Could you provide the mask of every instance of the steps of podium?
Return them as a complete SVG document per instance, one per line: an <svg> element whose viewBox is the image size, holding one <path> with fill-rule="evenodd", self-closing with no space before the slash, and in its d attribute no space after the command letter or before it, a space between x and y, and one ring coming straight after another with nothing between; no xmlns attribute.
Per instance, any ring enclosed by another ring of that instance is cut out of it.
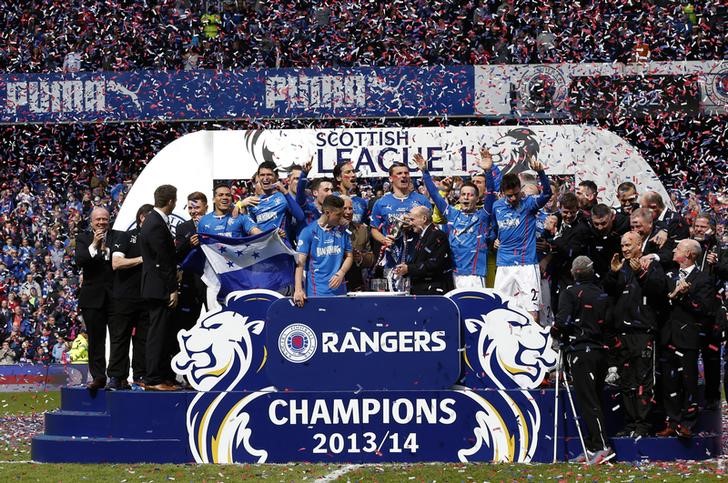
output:
<svg viewBox="0 0 728 483"><path fill-rule="evenodd" d="M110 414L101 412L83 411L60 410L45 414L45 434L49 435L60 436L97 437L108 437L112 435L112 418Z"/></svg>
<svg viewBox="0 0 728 483"><path fill-rule="evenodd" d="M199 393L193 391L163 392L126 391L108 392L102 390L92 393L84 388L62 388L61 410L46 414L45 434L34 437L32 445L32 458L42 462L115 463L149 462L154 463L178 463L193 462L187 430L186 421L188 407ZM616 461L693 459L700 460L720 455L721 443L720 439L721 411L701 411L695 430L696 436L688 441L675 438L610 438L617 455ZM581 448L570 409L562 404L567 400L563 393L558 413L562 415L558 437L559 460L563 461L581 453ZM550 441L549 434L553 435L553 405L553 390L530 391L543 405L540 431ZM271 450L267 462L301 461L320 461L333 455L304 453L283 456ZM604 406L608 432L611 436L620 429L620 411ZM313 393L272 393L270 399L290 397L313 400L331 394ZM339 454L331 461L352 462L368 462L367 455ZM532 461L551 462L553 445L546 443L551 448L539 448ZM448 397L449 391L433 392L422 391L418 398ZM403 393L399 394L370 392L368 397L401 397ZM338 431L378 431L369 427L346 427ZM252 393L216 393L242 399ZM424 457L412 454L412 461L443 461ZM336 398L353 397L351 393L337 393ZM265 411L259 416L266 419L270 416ZM457 417L469 418L468 412ZM474 433L466 429L465 437ZM321 429L310 429L312 434Z"/></svg>
<svg viewBox="0 0 728 483"><path fill-rule="evenodd" d="M32 460L53 463L188 463L193 461L189 453L187 440L174 439L139 439L104 437L77 437L46 435L40 435L33 438L32 449Z"/></svg>

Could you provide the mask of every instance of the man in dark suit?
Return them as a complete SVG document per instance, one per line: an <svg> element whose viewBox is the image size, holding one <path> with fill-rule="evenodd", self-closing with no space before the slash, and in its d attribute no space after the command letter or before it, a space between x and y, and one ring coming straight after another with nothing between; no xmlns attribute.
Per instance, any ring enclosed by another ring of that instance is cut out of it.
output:
<svg viewBox="0 0 728 483"><path fill-rule="evenodd" d="M410 211L409 216L410 227L419 237L412 257L411 262L398 264L394 269L396 275L402 277L408 276L410 280L410 293L414 295L442 295L453 289L452 272L452 259L447 235L436 227L432 222L432 213L429 208L422 206L416 206Z"/></svg>
<svg viewBox="0 0 728 483"><path fill-rule="evenodd" d="M181 279L178 305L175 312L175 327L176 331L193 327L197 320L206 297L206 287L199 274L189 270L183 270ZM207 196L201 192L194 192L187 196L187 209L191 219L179 224L176 228L175 239L177 262L182 263L187 256L194 248L199 246L199 238L197 232L197 226L200 219L207 211Z"/></svg>
<svg viewBox="0 0 728 483"><path fill-rule="evenodd" d="M665 413L667 417L665 429L657 433L658 436L677 436L690 439L698 412L698 353L701 342L700 334L703 320L710 315L713 304L714 293L708 276L699 270L694 262L701 257L701 249L697 240L687 239L679 242L674 252L673 260L679 265L679 269L668 274L670 308L667 319L661 328L660 341L663 348L661 356Z"/></svg>
<svg viewBox="0 0 728 483"><path fill-rule="evenodd" d="M654 241L661 247L668 241L675 245L679 241L690 237L689 225L680 214L666 207L661 195L654 191L648 191L641 197L641 207L649 209L653 217L653 222L655 229Z"/></svg>
<svg viewBox="0 0 728 483"><path fill-rule="evenodd" d="M705 409L715 410L720 408L721 347L725 325L725 316L721 310L720 295L713 300L713 315L703 320L703 329L701 335L701 357L703 362L705 386ZM704 212L698 214L693 221L690 237L698 242L702 250L702 255L696 262L697 267L708 276L717 295L723 285L719 272L719 255L721 247L714 233L715 225L710 214Z"/></svg>
<svg viewBox="0 0 728 483"><path fill-rule="evenodd" d="M656 238L659 231L654 224L651 211L646 208L640 208L633 211L630 217L630 221L631 231L637 232L642 237L643 269L646 270L650 260L656 261L662 265L665 271L669 271L674 265L672 254L675 246L671 240L667 239L661 244Z"/></svg>
<svg viewBox="0 0 728 483"><path fill-rule="evenodd" d="M170 366L170 356L176 341L171 325L171 317L178 300L177 266L174 239L169 226L169 216L176 205L177 189L170 185L161 185L154 191L154 209L147 215L140 232L140 249L143 262L142 271L141 294L148 304L150 324L147 336L146 353L146 389L166 391L179 389L173 383L174 375Z"/></svg>
<svg viewBox="0 0 728 483"><path fill-rule="evenodd" d="M86 328L88 336L88 354L90 381L87 387L92 390L97 390L106 386L106 369L105 348L106 336L110 307L113 278L110 249L107 244L110 217L108 212L105 208L97 207L92 210L90 216L90 231L85 231L79 234L76 239L75 263L82 271L82 282L78 297L78 303Z"/></svg>

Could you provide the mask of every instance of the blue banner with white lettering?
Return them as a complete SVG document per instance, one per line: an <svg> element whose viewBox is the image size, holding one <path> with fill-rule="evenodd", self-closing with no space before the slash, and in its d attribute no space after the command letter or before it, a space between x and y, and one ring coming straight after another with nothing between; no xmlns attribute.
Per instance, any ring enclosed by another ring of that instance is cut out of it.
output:
<svg viewBox="0 0 728 483"><path fill-rule="evenodd" d="M457 382L460 372L460 326L457 306L448 298L436 296L420 297L311 297L303 308L292 305L287 298L273 303L268 313L266 345L270 353L266 371L271 383L281 390L420 390L447 389Z"/></svg>
<svg viewBox="0 0 728 483"><path fill-rule="evenodd" d="M236 119L262 118L329 117L469 116L474 114L474 66L425 67L409 67L336 69L285 69L222 71L204 70L180 72L149 71L99 72L68 74L6 74L0 76L0 95L6 96L0 122L5 123Z"/></svg>

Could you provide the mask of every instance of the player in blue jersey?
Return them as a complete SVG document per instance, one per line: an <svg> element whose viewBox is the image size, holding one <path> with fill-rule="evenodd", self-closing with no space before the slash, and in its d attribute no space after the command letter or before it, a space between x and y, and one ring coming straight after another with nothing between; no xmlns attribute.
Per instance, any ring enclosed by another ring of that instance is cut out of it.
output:
<svg viewBox="0 0 728 483"><path fill-rule="evenodd" d="M368 202L361 197L357 195L357 187L356 174L352 162L350 161L335 165L333 173L336 184L334 192L349 196L351 200L353 209L353 222L359 224L368 223Z"/></svg>
<svg viewBox="0 0 728 483"><path fill-rule="evenodd" d="M430 208L431 204L427 198L413 189L408 166L401 163L394 163L389 170L389 177L392 191L384 195L376 201L371 212L371 236L386 249L384 263L384 275L389 281L389 287L391 291L407 291L407 287L396 282L392 275L392 269L400 263L407 262L404 258L406 254L403 237L397 238L391 230L393 221L398 217L406 217L415 206L424 206Z"/></svg>
<svg viewBox="0 0 728 483"><path fill-rule="evenodd" d="M300 223L304 223L304 214L294 199L283 185L278 181L277 166L273 161L265 161L259 165L257 173L257 182L261 194L245 198L241 204L247 211L250 216L260 229L264 231L274 228L281 230L281 235L285 236L290 217L294 218Z"/></svg>
<svg viewBox="0 0 728 483"><path fill-rule="evenodd" d="M451 251L454 261L454 280L455 288L485 288L487 269L488 238L491 231L491 216L492 206L495 200L493 162L490 152L482 148L480 166L484 171L487 190L483 207L476 209L480 194L476 185L470 182L463 183L460 189L460 209L450 206L440 194L428 170L428 163L420 153L414 155L414 162L422 172L425 186L435 204L447 221L447 230Z"/></svg>
<svg viewBox="0 0 728 483"><path fill-rule="evenodd" d="M255 224L250 217L244 214L237 214L237 216L232 216L233 199L231 189L229 185L221 183L214 188L213 211L203 216L199 221L197 225L198 234L214 234L229 237L239 238L250 235L261 233L261 231Z"/></svg>
<svg viewBox="0 0 728 483"><path fill-rule="evenodd" d="M341 223L347 223L343 216L344 210L344 200L334 195L330 195L323 201L323 213L317 221L307 226L300 234L297 246L297 263L295 275L295 282L294 303L299 306L303 306L307 297L344 295L347 293L345 277L353 262L352 248L349 233ZM306 280L304 289L304 270L306 270Z"/></svg>
<svg viewBox="0 0 728 483"><path fill-rule="evenodd" d="M542 295L541 290L540 273L536 250L536 229L538 212L551 198L551 188L548 178L541 163L531 156L530 167L537 172L543 190L539 196L524 197L521 192L521 182L516 174L510 173L504 175L501 182L501 192L503 196L493 204L493 214L498 232L497 239L497 268L494 289L504 295L512 297L538 321Z"/></svg>
<svg viewBox="0 0 728 483"><path fill-rule="evenodd" d="M322 205L325 198L333 193L333 183L331 179L325 178L317 178L309 182L307 175L313 165L311 160L303 166L296 190L296 201L304 213L305 221L298 233L306 226L319 219L322 213ZM306 193L306 189L307 183L311 193L311 197Z"/></svg>

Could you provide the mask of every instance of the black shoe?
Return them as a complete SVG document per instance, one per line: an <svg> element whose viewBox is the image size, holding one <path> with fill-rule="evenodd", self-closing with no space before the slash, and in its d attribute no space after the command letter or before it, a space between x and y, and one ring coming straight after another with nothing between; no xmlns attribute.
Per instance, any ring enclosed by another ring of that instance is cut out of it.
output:
<svg viewBox="0 0 728 483"><path fill-rule="evenodd" d="M106 385L106 378L104 377L94 378L91 382L90 381L87 385L87 389L94 391L101 389L103 389Z"/></svg>
<svg viewBox="0 0 728 483"><path fill-rule="evenodd" d="M707 401L704 408L706 410L716 410L720 409L721 400L711 400L711 401Z"/></svg>
<svg viewBox="0 0 728 483"><path fill-rule="evenodd" d="M105 389L111 391L124 390L123 383L121 379L116 377L110 377L106 386Z"/></svg>

